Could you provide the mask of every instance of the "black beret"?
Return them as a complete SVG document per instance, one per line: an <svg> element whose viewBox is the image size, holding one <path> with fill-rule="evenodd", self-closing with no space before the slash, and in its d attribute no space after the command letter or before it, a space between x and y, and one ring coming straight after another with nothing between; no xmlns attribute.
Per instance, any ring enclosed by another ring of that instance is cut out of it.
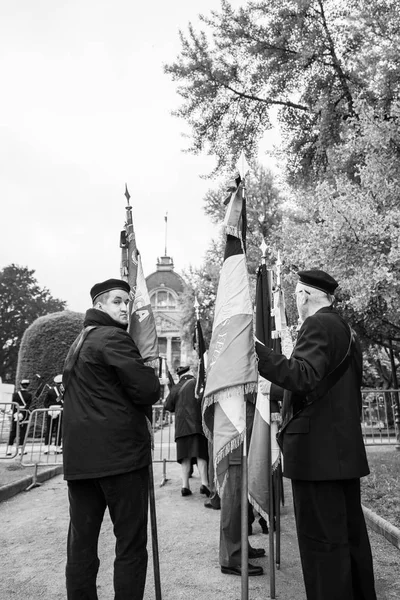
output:
<svg viewBox="0 0 400 600"><path fill-rule="evenodd" d="M179 376L189 371L190 370L190 366L179 366L176 370L177 375Z"/></svg>
<svg viewBox="0 0 400 600"><path fill-rule="evenodd" d="M97 297L102 294L108 292L112 290L118 289L126 291L128 294L130 291L130 286L126 281L117 279L109 279L105 281L96 284L91 288L90 293L93 303Z"/></svg>
<svg viewBox="0 0 400 600"><path fill-rule="evenodd" d="M324 292L328 294L333 294L335 290L339 284L335 279L325 272L321 270L309 270L307 271L299 271L298 275L300 279L300 282L307 286L315 288Z"/></svg>

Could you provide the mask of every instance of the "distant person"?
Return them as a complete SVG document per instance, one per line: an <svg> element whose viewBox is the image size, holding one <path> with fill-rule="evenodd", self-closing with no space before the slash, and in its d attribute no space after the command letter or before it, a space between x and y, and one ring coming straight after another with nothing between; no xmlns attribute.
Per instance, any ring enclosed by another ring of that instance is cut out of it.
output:
<svg viewBox="0 0 400 600"><path fill-rule="evenodd" d="M32 394L27 390L30 383L29 379L22 379L21 381L19 390L14 392L12 396L12 402L20 407L20 410L13 406L11 417L11 426L8 443L8 449L13 446L17 436L18 426L19 426L19 437L18 441L19 447L18 453L22 453L22 449L27 431L27 421L29 417L29 411L32 400ZM7 455L10 456L13 454L13 450L7 449Z"/></svg>
<svg viewBox="0 0 400 600"><path fill-rule="evenodd" d="M148 561L147 544L149 465L152 459L150 429L151 407L159 398L159 381L153 369L145 365L134 342L127 331L128 322L129 284L115 278L93 285L90 293L94 307L86 312L83 331L74 342L67 357L63 375L64 397L63 446L64 477L68 483L70 518L67 547L66 583L68 600L97 600L96 581L99 565L97 550L99 534L105 510L109 510L116 539L114 570L115 600L143 600Z"/></svg>
<svg viewBox="0 0 400 600"><path fill-rule="evenodd" d="M176 371L180 381L173 386L164 404L164 409L175 413L175 436L177 455L177 462L181 464L182 474L182 481L181 496L188 496L192 494L189 483L192 462L196 461L201 480L200 493L210 497L208 478L208 444L202 426L201 399L195 397L196 380L190 371L190 366L179 366Z"/></svg>
<svg viewBox="0 0 400 600"><path fill-rule="evenodd" d="M282 423L279 437L283 452L284 475L292 480L294 508L304 581L308 600L336 600L341 599L376 600L371 550L360 498L360 478L367 475L369 471L360 423L361 413L362 354L359 342L353 331L333 306L335 290L338 284L333 277L321 270L300 271L295 293L301 326L291 358L276 353L257 341L256 345L259 372L266 379L283 388Z"/></svg>
<svg viewBox="0 0 400 600"><path fill-rule="evenodd" d="M62 436L62 408L63 404L62 389L62 374L60 374L55 376L53 380L54 384L47 393L44 402L44 408L48 409L46 416L46 422L45 443L47 447L46 454L49 450L49 447L53 440L56 447L55 452L60 454L61 450Z"/></svg>

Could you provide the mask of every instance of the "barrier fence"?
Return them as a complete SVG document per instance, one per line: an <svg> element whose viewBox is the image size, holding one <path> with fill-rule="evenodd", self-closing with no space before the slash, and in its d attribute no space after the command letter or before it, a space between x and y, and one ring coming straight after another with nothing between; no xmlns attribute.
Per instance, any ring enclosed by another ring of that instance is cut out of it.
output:
<svg viewBox="0 0 400 600"><path fill-rule="evenodd" d="M362 410L361 425L363 437L365 445L395 445L400 443L399 418L399 397L400 391L396 389L383 390L373 389L366 389L362 391Z"/></svg>
<svg viewBox="0 0 400 600"><path fill-rule="evenodd" d="M30 488L39 485L37 481L37 471L39 467L57 466L62 464L62 408L57 405L49 408L39 408L29 412L14 402L0 402L0 459L18 459L23 467L34 467L33 481ZM365 445L398 445L400 440L398 406L399 390L371 390L362 390L362 407L361 428ZM153 463L163 463L161 486L167 481L167 463L176 462L176 447L174 439L174 416L165 410L162 404L156 404L152 409Z"/></svg>
<svg viewBox="0 0 400 600"><path fill-rule="evenodd" d="M57 405L46 408L39 408L29 412L13 402L0 402L0 459L19 459L22 466L27 467L34 467L33 481L29 489L38 486L37 476L38 468L62 465L62 407ZM176 453L174 437L174 423L173 416L160 405L154 405L152 411L153 463L163 463L162 485L167 481L166 468L167 462L176 462Z"/></svg>

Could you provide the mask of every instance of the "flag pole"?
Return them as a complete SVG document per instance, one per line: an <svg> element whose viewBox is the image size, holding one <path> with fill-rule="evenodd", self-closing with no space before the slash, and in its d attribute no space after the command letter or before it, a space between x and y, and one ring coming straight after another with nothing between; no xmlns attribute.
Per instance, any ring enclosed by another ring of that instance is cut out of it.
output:
<svg viewBox="0 0 400 600"><path fill-rule="evenodd" d="M247 449L247 422L244 429L244 434L242 448L241 471L241 600L248 600L248 594L249 590L248 581L248 551L249 547L248 536L248 472Z"/></svg>
<svg viewBox="0 0 400 600"><path fill-rule="evenodd" d="M279 463L275 473L275 488L274 492L275 508L276 516L275 514L276 530L275 534L276 536L276 568L280 570L281 554L281 515L280 506L283 489L282 473L281 464ZM281 312L281 316L278 320L278 322L275 321L276 329L275 333L277 336L282 338L282 332L283 322L286 323L285 308L283 304L283 295L282 297L282 302L279 308ZM276 265L276 277L277 289L281 294L281 269L282 263L280 253L278 250Z"/></svg>
<svg viewBox="0 0 400 600"><path fill-rule="evenodd" d="M272 450L271 421L271 403L269 403L269 411L270 433L268 441L267 456L267 463L269 487L269 555L270 577L270 599L276 599L275 578L275 559L274 536L274 525L273 527L274 519L273 517L274 513L274 496L273 485L272 462ZM272 282L271 271L267 270L267 274L269 281L269 290L272 290ZM266 244L264 247L262 259L262 264L266 266Z"/></svg>
<svg viewBox="0 0 400 600"><path fill-rule="evenodd" d="M158 539L157 528L156 509L154 485L153 466L151 461L149 465L149 496L150 516L152 540L153 570L154 570L155 596L156 600L162 600L161 589L160 566L159 558Z"/></svg>
<svg viewBox="0 0 400 600"><path fill-rule="evenodd" d="M246 396L244 396L245 412L245 421L243 437L241 467L241 600L248 600L249 589L248 574L248 552L249 548L248 535L248 467L247 444L247 403ZM243 189L242 204L242 242L244 255L246 253L246 232L247 226L246 203L246 177L249 171L249 166L245 157L243 149L236 165L242 180Z"/></svg>
<svg viewBox="0 0 400 600"><path fill-rule="evenodd" d="M130 305L130 316L128 330L138 347L139 351L143 351L142 350L139 340L135 338L131 325L131 321L134 311L134 301L138 286L138 279L139 254L137 250L132 215L132 208L129 202L131 196L125 182L125 196L127 200L125 234L121 239L120 245L122 249L121 264L121 277L129 282L131 289L132 299ZM154 568L155 594L156 600L161 600L161 592L160 571L157 530L155 499L154 481L152 459L148 468L149 501L152 543L153 562ZM147 331L147 337L155 332L155 325L154 330ZM158 353L158 343L157 346L157 355ZM139 275L142 276L141 270ZM150 317L150 313L146 316ZM151 424L149 420L149 428Z"/></svg>

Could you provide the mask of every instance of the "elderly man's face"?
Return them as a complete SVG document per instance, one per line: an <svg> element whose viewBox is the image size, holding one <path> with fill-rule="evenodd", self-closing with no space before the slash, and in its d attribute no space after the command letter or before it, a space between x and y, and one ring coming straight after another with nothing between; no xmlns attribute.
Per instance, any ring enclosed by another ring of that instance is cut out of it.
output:
<svg viewBox="0 0 400 600"><path fill-rule="evenodd" d="M109 293L108 299L104 302L99 303L99 308L108 314L116 321L121 324L126 325L128 322L128 313L129 295L126 291L117 289L115 290L111 290Z"/></svg>
<svg viewBox="0 0 400 600"><path fill-rule="evenodd" d="M310 294L305 288L302 284L298 283L296 287L295 293L296 297L296 304L299 316L302 322L306 319L308 315L308 302Z"/></svg>

